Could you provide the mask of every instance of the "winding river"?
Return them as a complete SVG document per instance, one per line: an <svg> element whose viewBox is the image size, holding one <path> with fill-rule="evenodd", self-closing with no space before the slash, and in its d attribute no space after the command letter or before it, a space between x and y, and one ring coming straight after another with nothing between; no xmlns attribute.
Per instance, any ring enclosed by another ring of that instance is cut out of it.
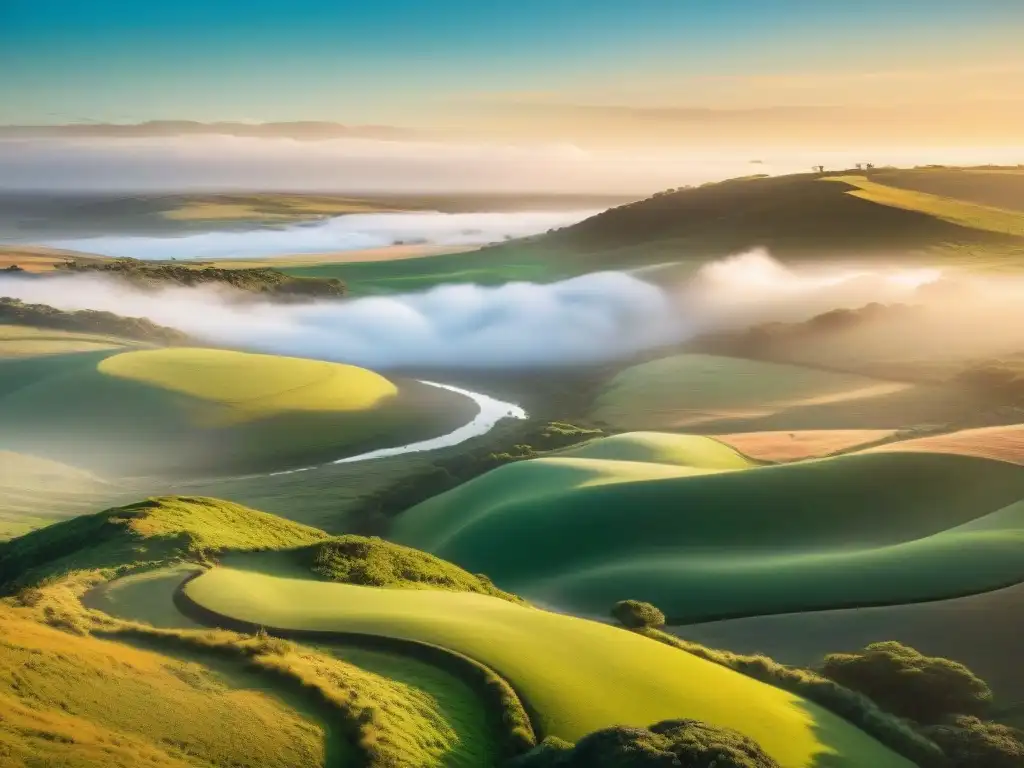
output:
<svg viewBox="0 0 1024 768"><path fill-rule="evenodd" d="M271 473L267 476L275 476L310 471L332 464L345 464L412 453L428 451L454 446L473 438L486 434L501 420L506 418L527 419L527 412L517 405L501 401L486 395L463 389L452 385L421 380L419 383L447 390L472 399L479 407L479 412L472 421L445 435L396 447L380 449L318 465Z"/></svg>

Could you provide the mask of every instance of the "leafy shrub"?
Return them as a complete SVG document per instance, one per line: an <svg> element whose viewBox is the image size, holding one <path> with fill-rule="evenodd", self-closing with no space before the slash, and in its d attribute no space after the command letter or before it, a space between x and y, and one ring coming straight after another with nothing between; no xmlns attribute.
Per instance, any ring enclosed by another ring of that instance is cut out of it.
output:
<svg viewBox="0 0 1024 768"><path fill-rule="evenodd" d="M302 550L309 559L308 564L313 572L326 580L366 586L398 588L434 588L483 594L515 602L522 602L519 598L496 587L486 575L469 573L455 565L428 553L379 539L345 534Z"/></svg>
<svg viewBox="0 0 1024 768"><path fill-rule="evenodd" d="M526 755L510 762L510 768L632 768L681 766L687 768L778 768L778 763L763 751L757 743L740 733L694 720L669 720L652 725L648 729L623 727L606 728L587 735L573 747L562 741L547 739Z"/></svg>
<svg viewBox="0 0 1024 768"><path fill-rule="evenodd" d="M624 600L616 603L612 608L611 615L624 626L631 629L646 628L658 628L664 626L666 619L663 613L652 604L634 600Z"/></svg>
<svg viewBox="0 0 1024 768"><path fill-rule="evenodd" d="M925 727L922 731L943 749L948 759L950 768L1019 768L1024 765L1024 733L1011 727L995 723L982 721L974 717L959 717L949 724Z"/></svg>
<svg viewBox="0 0 1024 768"><path fill-rule="evenodd" d="M191 287L211 284L229 287L247 292L284 300L343 297L347 291L345 284L337 278L295 277L271 268L248 268L236 269L148 263L135 259L125 258L96 263L70 262L61 268L76 272L94 272L124 280L141 289L152 289L172 285Z"/></svg>
<svg viewBox="0 0 1024 768"><path fill-rule="evenodd" d="M864 695L809 670L787 667L765 656L743 656L726 651L714 650L655 629L643 628L635 631L641 634L763 682L791 692L817 704L843 718L894 751L908 758L923 768L943 765L943 757L937 745L905 721L882 709L873 701Z"/></svg>
<svg viewBox="0 0 1024 768"><path fill-rule="evenodd" d="M952 716L985 714L992 704L992 693L988 685L963 665L947 659L925 656L916 650L894 641L871 644L861 652L852 654L833 654L826 657L822 671L825 676L848 688L861 692L889 712L924 725L938 724Z"/></svg>

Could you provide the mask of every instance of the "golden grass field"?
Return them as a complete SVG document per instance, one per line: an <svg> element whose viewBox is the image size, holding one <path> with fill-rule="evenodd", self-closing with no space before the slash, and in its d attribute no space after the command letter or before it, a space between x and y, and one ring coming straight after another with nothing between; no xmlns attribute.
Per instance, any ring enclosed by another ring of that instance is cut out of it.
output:
<svg viewBox="0 0 1024 768"><path fill-rule="evenodd" d="M955 454L1008 462L1024 466L1024 425L1008 425L965 430L946 434L925 437L890 443L866 449L865 452L922 452Z"/></svg>
<svg viewBox="0 0 1024 768"><path fill-rule="evenodd" d="M43 355L110 350L128 347L145 346L139 343L102 335L15 325L0 325L0 358L33 357Z"/></svg>
<svg viewBox="0 0 1024 768"><path fill-rule="evenodd" d="M382 376L363 368L321 361L209 349L174 348L126 353L109 357L100 362L98 370L101 374L146 384L218 405L226 409L220 424L242 422L290 412L344 412L374 409L398 393L397 387Z"/></svg>
<svg viewBox="0 0 1024 768"><path fill-rule="evenodd" d="M0 603L0 766L103 766L107 768L186 768L197 765L240 765L239 759L270 768L316 768L324 765L324 725L289 708L240 668L229 677L199 665L92 637L81 637L47 627Z"/></svg>
<svg viewBox="0 0 1024 768"><path fill-rule="evenodd" d="M728 445L750 458L772 462L788 462L822 457L888 438L897 430L861 430L816 430L751 432L720 435L714 435L715 439Z"/></svg>

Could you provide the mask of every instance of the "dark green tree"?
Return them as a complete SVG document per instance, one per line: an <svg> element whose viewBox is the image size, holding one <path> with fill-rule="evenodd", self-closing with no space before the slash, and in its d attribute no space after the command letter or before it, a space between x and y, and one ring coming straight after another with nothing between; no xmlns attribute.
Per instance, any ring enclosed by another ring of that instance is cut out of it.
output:
<svg viewBox="0 0 1024 768"><path fill-rule="evenodd" d="M922 730L925 735L939 745L945 753L950 763L950 768L1019 768L1024 765L1024 733L1008 726L980 720L974 717L960 717L948 724L927 727Z"/></svg>
<svg viewBox="0 0 1024 768"><path fill-rule="evenodd" d="M871 644L858 653L829 655L825 658L822 674L843 686L859 692L874 700L882 709L924 725L941 724L950 717L965 715L983 716L992 704L992 693L988 685L962 664L943 658L925 656L915 649L894 641Z"/></svg>
<svg viewBox="0 0 1024 768"><path fill-rule="evenodd" d="M652 604L635 600L624 600L617 603L612 607L611 616L624 626L631 629L648 628L658 628L664 626L666 619L663 613Z"/></svg>
<svg viewBox="0 0 1024 768"><path fill-rule="evenodd" d="M527 754L512 761L509 768L778 768L778 763L768 755L753 740L734 731L693 720L669 720L644 728L615 727L599 730L584 737L574 747L559 740L549 739Z"/></svg>

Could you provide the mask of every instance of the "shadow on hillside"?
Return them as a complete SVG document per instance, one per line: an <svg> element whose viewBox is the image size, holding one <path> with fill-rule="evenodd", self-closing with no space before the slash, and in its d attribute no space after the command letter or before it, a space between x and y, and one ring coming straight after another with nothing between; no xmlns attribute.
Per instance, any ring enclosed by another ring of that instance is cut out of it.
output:
<svg viewBox="0 0 1024 768"><path fill-rule="evenodd" d="M793 706L803 711L811 721L811 730L823 749L813 756L807 768L849 768L853 765L869 765L883 768L896 765L896 760L884 760L886 750L892 755L896 754L893 750L882 745L871 735L859 730L855 725L813 703L798 700ZM907 765L913 765L909 759L904 758Z"/></svg>

